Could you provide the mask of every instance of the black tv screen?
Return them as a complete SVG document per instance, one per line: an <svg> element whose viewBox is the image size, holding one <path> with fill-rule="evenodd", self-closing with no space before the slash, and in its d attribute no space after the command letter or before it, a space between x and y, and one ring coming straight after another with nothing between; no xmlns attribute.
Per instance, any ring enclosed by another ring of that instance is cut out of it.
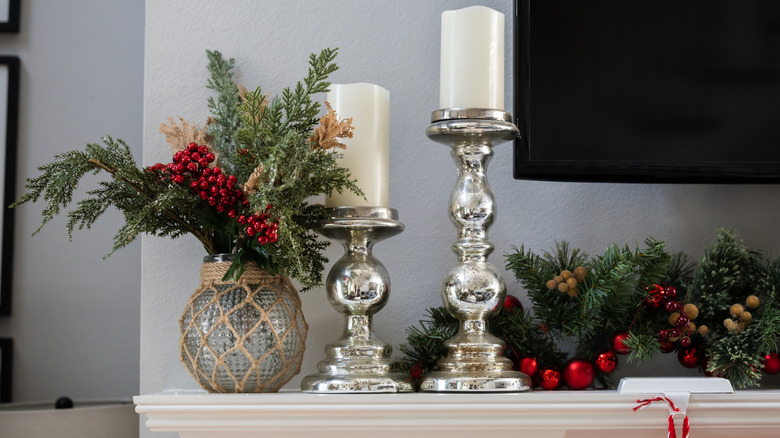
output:
<svg viewBox="0 0 780 438"><path fill-rule="evenodd" d="M515 113L522 137L515 145L515 178L586 181L667 182L780 182L780 0L517 0L515 23Z"/></svg>

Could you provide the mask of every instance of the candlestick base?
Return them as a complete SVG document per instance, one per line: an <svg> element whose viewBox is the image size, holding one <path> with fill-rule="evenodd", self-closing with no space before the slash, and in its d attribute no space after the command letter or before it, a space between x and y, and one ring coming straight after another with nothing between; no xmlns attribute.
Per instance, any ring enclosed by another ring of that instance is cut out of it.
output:
<svg viewBox="0 0 780 438"><path fill-rule="evenodd" d="M330 302L337 311L345 315L345 329L341 338L325 347L326 358L318 363L318 374L306 376L302 382L301 391L315 393L360 393L411 392L414 388L408 375L394 372L397 364L391 359L392 347L375 336L371 330L372 316L384 306L389 296L390 280L384 265L370 253L375 243L403 232L404 225L397 220L397 210L379 207L337 207L329 209L333 220L320 226L320 233L343 244L346 252L331 268L326 281L326 288Z"/></svg>
<svg viewBox="0 0 780 438"><path fill-rule="evenodd" d="M426 132L429 138L452 147L452 156L458 166L459 176L450 197L450 216L458 231L458 238L451 247L458 256L458 263L446 274L442 287L442 300L447 311L461 322L458 333L444 344L448 354L437 363L439 371L426 375L421 385L421 391L454 392L517 392L531 390L531 379L525 374L512 370L512 362L502 354L505 346L503 341L489 333L487 322L502 306L506 293L505 283L498 269L486 260L495 247L488 239L487 229L493 222L495 214L494 197L486 176L487 165L493 153L493 143L517 138L518 127L511 123L511 114L501 110L452 108L433 112L431 125Z"/></svg>

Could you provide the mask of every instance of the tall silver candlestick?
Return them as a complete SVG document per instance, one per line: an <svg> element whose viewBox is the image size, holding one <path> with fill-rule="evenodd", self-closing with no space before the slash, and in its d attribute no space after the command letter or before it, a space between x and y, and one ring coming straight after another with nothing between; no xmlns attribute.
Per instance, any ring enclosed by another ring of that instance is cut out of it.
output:
<svg viewBox="0 0 780 438"><path fill-rule="evenodd" d="M318 374L306 376L302 382L302 391L316 393L360 393L405 392L413 391L411 380L408 375L394 372L395 364L391 359L392 347L374 335L371 328L372 316L386 304L390 291L390 279L386 269L380 261L373 256L372 247L377 242L401 233L404 228L395 209L376 207L337 207L329 210L333 220L321 226L320 233L343 244L346 252L332 267L327 277L326 288L330 302L336 310L345 316L345 328L341 338L325 347L326 358L318 363Z"/></svg>
<svg viewBox="0 0 780 438"><path fill-rule="evenodd" d="M459 333L445 343L447 355L438 362L438 371L427 374L421 385L421 390L443 392L495 392L499 391L514 392L530 390L530 378L522 373L512 370L512 362L503 355L504 342L490 333L486 322L500 310L506 294L505 282L495 266L487 261L488 255L493 252L494 246L488 239L487 229L492 224L495 214L494 196L486 178L486 168L493 153L493 143L515 139L520 132L512 122L511 114L498 110L453 108L435 111L432 115L432 123L425 132L429 138L452 147L452 156L459 168L459 175L450 199L450 216L458 231L458 238L451 247L458 255L459 263L448 272L443 282L442 297L445 309L460 321Z"/></svg>

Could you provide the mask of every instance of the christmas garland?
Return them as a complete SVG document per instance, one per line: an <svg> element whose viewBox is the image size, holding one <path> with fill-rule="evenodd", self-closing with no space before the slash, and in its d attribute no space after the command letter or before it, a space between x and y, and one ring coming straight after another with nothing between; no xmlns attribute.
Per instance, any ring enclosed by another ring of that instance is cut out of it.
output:
<svg viewBox="0 0 780 438"><path fill-rule="evenodd" d="M661 353L676 352L682 366L700 369L704 374L726 377L738 388L758 385L762 373L773 374L780 371L780 359L777 354L777 340L780 335L780 312L775 299L780 281L780 259L769 260L758 251L745 248L732 231L720 230L715 243L707 249L698 266L688 262L684 254L668 254L663 242L647 239L643 248L613 245L602 255L592 258L565 242L557 243L554 251L536 254L522 246L507 257L506 266L526 290L534 311L525 311L516 297L508 295L502 311L490 321L491 332L506 341L505 355L514 361L515 368L531 376L535 385L551 390L565 385L572 389L588 388L597 380L603 388L613 385L610 375L619 365L619 356L638 361L646 361ZM414 379L437 369L437 361L444 354L443 343L457 332L458 321L442 308L431 308L418 327L407 328L407 341L399 347L404 354L403 362ZM566 346L573 348L573 355L567 354Z"/></svg>

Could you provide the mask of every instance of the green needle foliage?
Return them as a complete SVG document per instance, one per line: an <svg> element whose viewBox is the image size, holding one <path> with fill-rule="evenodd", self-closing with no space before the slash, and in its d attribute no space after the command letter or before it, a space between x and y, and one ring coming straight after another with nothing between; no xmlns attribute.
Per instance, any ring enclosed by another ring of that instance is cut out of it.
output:
<svg viewBox="0 0 780 438"><path fill-rule="evenodd" d="M414 326L406 328L407 342L400 345L400 350L404 355L401 366L408 371L412 366L420 365L424 373L438 370L437 362L446 352L444 345L446 341L456 335L459 325L458 321L442 307L426 309L426 318L419 321L419 327Z"/></svg>
<svg viewBox="0 0 780 438"><path fill-rule="evenodd" d="M210 246L213 238L198 226L197 209L193 209L191 196L182 186L167 187L154 175L139 169L126 143L106 136L102 144L92 143L87 145L85 151L71 151L55 156L53 162L38 167L42 175L27 179L26 187L28 191L11 207L15 207L28 202L35 202L42 197L47 204L42 213L43 219L35 234L71 204L74 193L82 177L90 173L108 172L112 179L99 182L99 188L86 192L87 197L77 202L75 209L67 212L67 235L71 239L74 229L88 229L112 205L124 213L125 223L114 237L114 244L108 255L132 242L139 233L175 238L190 232Z"/></svg>
<svg viewBox="0 0 780 438"><path fill-rule="evenodd" d="M490 320L491 332L504 340L506 344L505 355L515 361L526 356L535 357L539 367L563 368L568 356L561 347L572 343L576 345L575 357L593 358L599 350L610 349L612 338L617 331L629 329L647 294L647 287L658 282L668 271L670 258L662 243L649 238L642 249L613 245L602 255L590 259L581 250L571 248L567 242L556 243L554 251L538 254L521 247L507 257L506 265L526 289L533 306L533 312L503 310ZM436 361L444 354L443 343L457 332L458 322L442 308L428 309L428 317L420 322L420 327L407 328L407 342L400 347L405 356L404 363L408 367L419 363L425 371L436 370ZM572 296L549 287L547 283L565 271L575 271L578 267L584 270L583 278L578 283L578 292ZM605 387L610 382L606 375L598 375ZM658 344L654 334L648 335L658 352Z"/></svg>
<svg viewBox="0 0 780 438"><path fill-rule="evenodd" d="M552 337L568 341L579 340L575 355L583 357L592 357L597 351L608 347L615 332L628 329L646 293L646 287L659 281L667 269L669 260L663 243L648 238L645 249L614 246L609 247L603 255L587 260L587 256L578 250L572 250L566 242L558 244L553 252L537 255L523 247L507 256L507 269L514 272L519 282L525 287L534 306L534 313L537 324L544 324ZM579 266L585 268L586 275L579 285L580 292L573 297L549 288L546 283L565 270L572 271ZM532 350L538 358L539 349Z"/></svg>
<svg viewBox="0 0 780 438"><path fill-rule="evenodd" d="M734 232L722 229L718 234L716 242L707 248L689 288L688 300L699 307L699 323L709 328L707 336L700 336L693 341L702 348L706 348L708 357L707 369L714 374L728 378L737 388L759 385L763 355L777 351L777 340L780 335L780 310L777 306L777 296L780 260L767 260L761 252L745 247ZM750 323L746 325L741 323L730 329L725 325L728 320L740 321L740 315L732 314L732 307L737 303L750 313ZM752 295L758 297L760 304L755 310L748 307L745 300Z"/></svg>
<svg viewBox="0 0 780 438"><path fill-rule="evenodd" d="M313 145L309 139L318 121L316 117L320 110L320 103L313 100L313 95L328 91L330 84L326 78L338 68L334 62L337 50L325 49L318 55L310 55L308 75L292 89L286 88L269 103L261 88L241 93L238 86L232 82L233 59L226 61L219 52L209 52L210 87L219 93L218 98L208 101L216 122L208 126L216 148L221 152L220 161L232 162L232 171L240 181L246 181L260 168L262 174L255 192L246 196L254 210L261 211L270 205L272 214L279 224L278 239L274 244L258 245L249 239L238 248L239 257L254 261L269 271L280 272L298 279L305 289L322 284L322 272L327 261L321 254L328 242L318 240L314 230L329 217L323 206L306 202L314 196L347 190L362 194L347 170L337 164L340 154L326 151Z"/></svg>
<svg viewBox="0 0 780 438"><path fill-rule="evenodd" d="M123 212L125 222L115 236L111 253L133 241L139 233L175 238L189 233L199 240L208 254L238 253L236 260L225 279L238 279L248 263L256 263L261 269L295 278L307 289L321 284L325 260L322 252L329 242L318 240L314 230L329 218L323 206L309 203L311 197L347 190L362 194L349 172L337 164L338 155L312 139L321 105L313 97L327 91L330 85L326 78L338 68L334 62L336 49L324 49L321 53L310 55L308 74L292 88L286 88L269 103L259 87L248 92L233 81L234 59L227 60L217 51L208 51L208 88L217 93L206 102L213 116L206 127L212 141L201 154L213 151L222 174L234 177L241 196L249 205L236 201L221 210L196 183L206 184L203 163L195 170L175 170L175 163L139 168L125 142L106 137L101 144L88 144L84 151L71 151L55 156L53 162L39 167L40 176L27 179L27 191L14 206L44 199L43 221L36 232L73 203L74 192L83 176L89 173L107 172L109 178L90 191L68 212L67 230L70 237L74 229L88 228L111 206ZM278 227L273 239L258 240L239 219L268 213L266 222ZM327 140L344 137L344 133L335 132ZM227 192L218 196L239 199ZM184 177L176 183L173 174ZM180 150L188 144L175 144Z"/></svg>

